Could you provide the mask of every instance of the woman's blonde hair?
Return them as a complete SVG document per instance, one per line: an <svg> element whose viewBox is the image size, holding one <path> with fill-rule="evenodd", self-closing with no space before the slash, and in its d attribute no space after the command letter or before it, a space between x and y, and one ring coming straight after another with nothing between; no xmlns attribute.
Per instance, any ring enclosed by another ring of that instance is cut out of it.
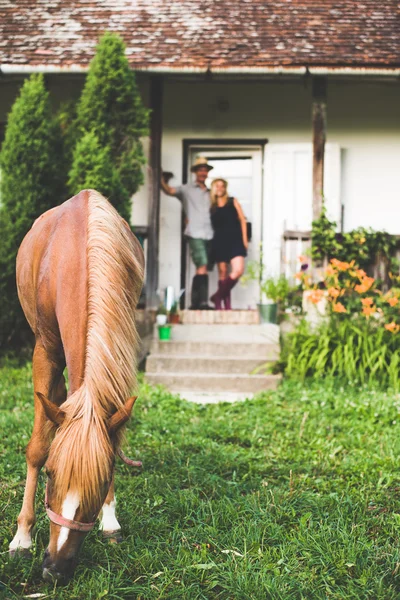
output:
<svg viewBox="0 0 400 600"><path fill-rule="evenodd" d="M228 183L225 179L221 178L217 178L212 181L211 186L210 196L211 198L211 208L214 209L217 207L218 203L217 197L215 193L215 187L216 183L221 182L224 184L225 188L226 196L227 194Z"/></svg>

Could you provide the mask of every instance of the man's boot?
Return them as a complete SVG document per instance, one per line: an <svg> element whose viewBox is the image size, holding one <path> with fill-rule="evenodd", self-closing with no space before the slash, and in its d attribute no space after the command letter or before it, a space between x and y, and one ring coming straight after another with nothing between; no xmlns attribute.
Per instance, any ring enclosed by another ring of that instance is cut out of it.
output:
<svg viewBox="0 0 400 600"><path fill-rule="evenodd" d="M204 274L205 275L198 275L199 281L199 288L200 310L214 310L208 304L208 294L209 282L208 275Z"/></svg>
<svg viewBox="0 0 400 600"><path fill-rule="evenodd" d="M200 283L202 275L195 275L193 278L192 282L191 295L191 304L189 309L192 310L198 310L200 307Z"/></svg>

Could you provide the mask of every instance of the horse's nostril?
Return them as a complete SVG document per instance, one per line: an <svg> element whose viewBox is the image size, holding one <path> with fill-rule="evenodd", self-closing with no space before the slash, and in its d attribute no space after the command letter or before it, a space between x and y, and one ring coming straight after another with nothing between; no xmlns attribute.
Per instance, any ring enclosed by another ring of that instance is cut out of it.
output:
<svg viewBox="0 0 400 600"><path fill-rule="evenodd" d="M58 581L62 578L61 574L54 570L50 568L45 567L42 574L45 581L49 583L54 583L54 581Z"/></svg>

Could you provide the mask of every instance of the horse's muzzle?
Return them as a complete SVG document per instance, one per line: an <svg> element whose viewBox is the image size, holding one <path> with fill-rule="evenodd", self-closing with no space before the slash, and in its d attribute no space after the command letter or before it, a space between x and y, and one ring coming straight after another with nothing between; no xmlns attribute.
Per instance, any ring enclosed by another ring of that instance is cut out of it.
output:
<svg viewBox="0 0 400 600"><path fill-rule="evenodd" d="M43 564L43 570L42 575L44 580L49 583L54 583L55 581L62 584L66 584L72 578L76 565L76 561L72 559L63 560L62 565L58 565L54 563L51 559L50 555L46 549L44 557Z"/></svg>

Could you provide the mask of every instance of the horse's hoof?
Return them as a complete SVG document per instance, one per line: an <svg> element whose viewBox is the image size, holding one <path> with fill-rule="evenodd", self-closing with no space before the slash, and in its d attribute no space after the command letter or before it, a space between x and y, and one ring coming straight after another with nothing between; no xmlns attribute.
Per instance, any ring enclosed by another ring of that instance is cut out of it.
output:
<svg viewBox="0 0 400 600"><path fill-rule="evenodd" d="M123 541L123 537L120 530L116 530L114 531L103 531L102 533L103 539L109 543L114 544L118 544L122 542Z"/></svg>

